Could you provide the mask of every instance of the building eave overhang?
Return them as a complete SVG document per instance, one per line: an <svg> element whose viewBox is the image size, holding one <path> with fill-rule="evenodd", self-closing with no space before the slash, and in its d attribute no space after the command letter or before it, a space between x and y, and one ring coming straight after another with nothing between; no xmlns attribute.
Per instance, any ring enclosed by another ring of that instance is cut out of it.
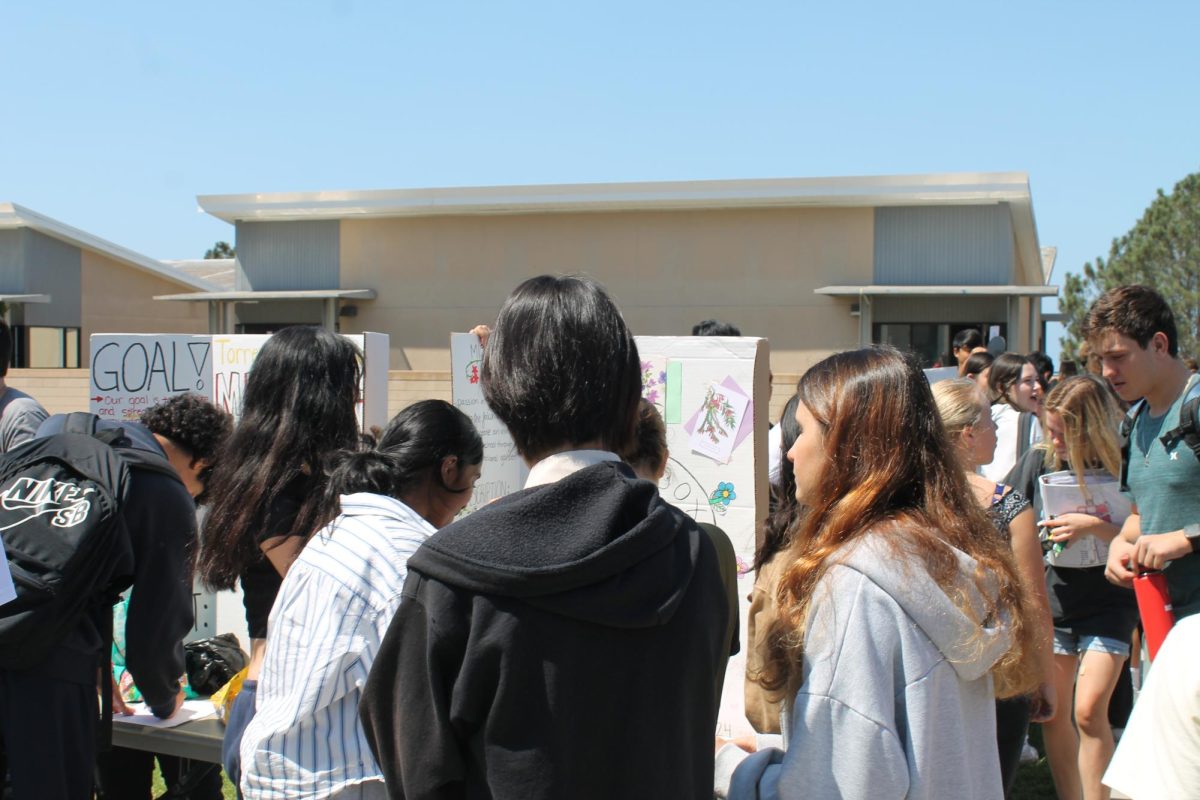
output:
<svg viewBox="0 0 1200 800"><path fill-rule="evenodd" d="M180 273L159 261L106 240L19 205L11 203L0 203L0 229L28 228L80 248L95 252L127 265L170 281L200 290L212 289L210 284Z"/></svg>
<svg viewBox="0 0 1200 800"><path fill-rule="evenodd" d="M1017 281L1046 284L1027 174L1023 172L969 172L908 175L658 182L608 183L232 194L197 196L200 209L229 223L375 219L474 215L507 215L598 212L789 208L824 208L922 206L1005 205L1010 213L1017 260Z"/></svg>
<svg viewBox="0 0 1200 800"><path fill-rule="evenodd" d="M0 302L15 304L48 304L52 302L51 295L45 294L0 294Z"/></svg>
<svg viewBox="0 0 1200 800"><path fill-rule="evenodd" d="M154 300L192 302L256 302L314 300L374 300L378 294L372 289L333 289L327 290L240 291L200 292L154 296Z"/></svg>
<svg viewBox="0 0 1200 800"><path fill-rule="evenodd" d="M1060 287L1041 285L983 285L961 286L887 285L867 285L857 286L848 285L844 286L826 286L815 289L814 294L836 297L889 296L898 297L950 297L973 296L1037 297L1057 296Z"/></svg>
<svg viewBox="0 0 1200 800"><path fill-rule="evenodd" d="M230 223L242 221L283 221L493 214L566 213L585 211L666 210L782 207L872 207L906 205L1030 203L1027 174L1015 173L958 173L894 176L535 185L350 191L331 191L205 195L197 198L201 210Z"/></svg>

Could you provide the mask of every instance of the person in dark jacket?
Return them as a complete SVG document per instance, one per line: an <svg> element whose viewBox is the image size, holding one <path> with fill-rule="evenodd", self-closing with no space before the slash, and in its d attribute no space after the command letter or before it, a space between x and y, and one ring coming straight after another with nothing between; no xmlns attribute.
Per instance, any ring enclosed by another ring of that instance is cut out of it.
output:
<svg viewBox="0 0 1200 800"><path fill-rule="evenodd" d="M617 456L632 435L640 392L640 365L634 339L605 290L587 278L541 276L522 283L508 298L485 347L482 374L486 402L506 425L531 471L525 489L494 502L435 534L410 558L402 603L380 647L360 704L364 730L392 798L582 798L711 796L717 711L716 678L729 654L728 608L714 546L693 520L661 499L654 484L639 480Z"/></svg>
<svg viewBox="0 0 1200 800"><path fill-rule="evenodd" d="M189 488L200 485L207 461L190 450L187 441L174 441L138 423L101 421L99 429L122 428L125 437L117 446L140 450L173 469L132 468L128 498L121 509L130 541L112 574L133 576L127 623L127 667L152 713L163 719L173 715L184 698L179 684L185 668L182 640L193 624L191 558L196 536L195 502ZM97 701L97 666L104 643L102 615L111 615L111 608L103 607L85 618L41 664L28 670L0 670L0 732L8 752L11 787L16 798L63 799L92 798L99 705ZM38 437L62 432L66 415L47 418L38 431ZM193 414L218 413L207 400L196 399ZM111 691L107 682L100 690Z"/></svg>
<svg viewBox="0 0 1200 800"><path fill-rule="evenodd" d="M174 396L147 409L140 418L140 423L152 433L197 505L205 504L207 476L232 428L232 416L206 399L193 393ZM135 800L149 800L153 795L152 789L154 768L156 759L163 779L169 789L178 790L181 781L187 780L193 788L181 796L185 800L219 799L222 795L221 768L165 754L115 746L106 754L101 754L97 763L99 787L104 798ZM114 691L114 714L132 713L118 692ZM123 640L132 635L136 639L137 626L127 624Z"/></svg>

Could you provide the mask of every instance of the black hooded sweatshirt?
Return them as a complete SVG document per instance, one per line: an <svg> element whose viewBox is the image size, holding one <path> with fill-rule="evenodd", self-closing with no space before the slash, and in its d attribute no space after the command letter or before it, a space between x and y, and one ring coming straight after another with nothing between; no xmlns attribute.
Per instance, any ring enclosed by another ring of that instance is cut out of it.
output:
<svg viewBox="0 0 1200 800"><path fill-rule="evenodd" d="M99 430L122 429L128 440L123 446L162 461L160 470L131 466L130 491L122 510L129 543L114 568L114 575L125 576L133 581L126 621L126 665L151 712L162 718L173 712L180 679L186 669L182 640L194 624L191 566L197 536L196 505L180 478L169 467L165 452L148 429L137 423L100 420ZM100 632L104 617L112 615L111 606L98 607L96 616L86 616L37 670L48 676L71 683L95 685L97 657L105 643ZM54 415L39 428L38 437L62 432L66 415Z"/></svg>
<svg viewBox="0 0 1200 800"><path fill-rule="evenodd" d="M409 560L403 600L374 661L361 703L362 723L392 798L711 798L720 674L729 653L726 625L729 612L713 544L691 519L661 499L654 484L636 479L626 465L605 461L555 482L513 494L434 534Z"/></svg>

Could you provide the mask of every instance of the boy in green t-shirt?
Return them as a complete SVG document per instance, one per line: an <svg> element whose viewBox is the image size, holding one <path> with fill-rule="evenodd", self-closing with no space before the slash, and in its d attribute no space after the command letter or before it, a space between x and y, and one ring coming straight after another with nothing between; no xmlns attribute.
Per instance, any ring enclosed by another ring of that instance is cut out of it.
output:
<svg viewBox="0 0 1200 800"><path fill-rule="evenodd" d="M1105 575L1117 585L1132 586L1135 563L1146 569L1164 570L1177 619L1200 611L1200 557L1195 552L1200 543L1200 465L1187 443L1172 437L1165 441L1162 435L1178 426L1181 405L1193 377L1178 356L1176 327L1173 313L1163 298L1148 286L1122 286L1104 293L1092 306L1084 323L1084 336L1103 363L1103 375L1122 399L1130 403L1143 399L1147 403L1137 417L1130 436L1128 483L1134 507L1120 534L1111 544Z"/></svg>

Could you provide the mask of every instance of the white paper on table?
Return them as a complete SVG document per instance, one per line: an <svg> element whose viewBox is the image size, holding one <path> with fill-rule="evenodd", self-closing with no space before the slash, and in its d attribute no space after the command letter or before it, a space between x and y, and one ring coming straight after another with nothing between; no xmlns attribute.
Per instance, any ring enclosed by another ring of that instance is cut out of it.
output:
<svg viewBox="0 0 1200 800"><path fill-rule="evenodd" d="M1119 480L1103 471L1089 471L1085 473L1086 492L1079 484L1075 472L1061 471L1044 475L1039 478L1043 519L1070 513L1090 514L1120 527L1131 512L1131 502L1120 492ZM1073 538L1066 548L1056 554L1052 548L1046 555L1046 562L1057 567L1083 568L1105 565L1110 544L1090 535Z"/></svg>
<svg viewBox="0 0 1200 800"><path fill-rule="evenodd" d="M0 536L0 570L0 605L10 602L16 598L15 587L12 580L2 536Z"/></svg>
<svg viewBox="0 0 1200 800"><path fill-rule="evenodd" d="M138 703L130 706L134 711L134 715L124 715L113 712L113 723L132 724L156 728L172 728L187 722L208 718L216 715L216 708L208 698L203 699L186 700L174 715L166 719L161 719L153 715L145 703Z"/></svg>
<svg viewBox="0 0 1200 800"><path fill-rule="evenodd" d="M696 427L690 436L689 443L692 449L721 463L729 462L750 398L718 382L710 382L706 388L704 403L700 410Z"/></svg>

